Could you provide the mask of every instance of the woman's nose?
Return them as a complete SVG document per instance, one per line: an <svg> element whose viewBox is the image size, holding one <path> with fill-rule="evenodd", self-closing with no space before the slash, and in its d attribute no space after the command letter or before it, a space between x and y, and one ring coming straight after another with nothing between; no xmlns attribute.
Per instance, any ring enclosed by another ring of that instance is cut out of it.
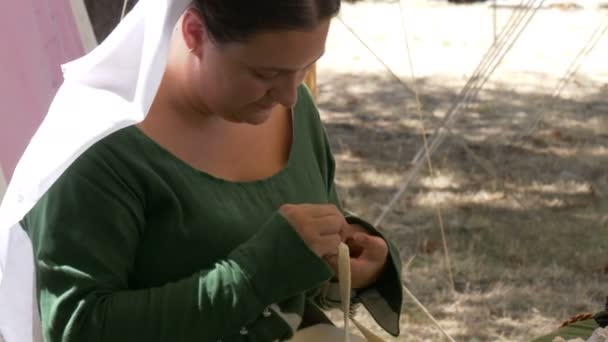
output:
<svg viewBox="0 0 608 342"><path fill-rule="evenodd" d="M275 100L285 107L290 108L296 104L297 100L297 90L303 79L299 74L300 73L296 73L292 75L286 75L274 88L271 94Z"/></svg>

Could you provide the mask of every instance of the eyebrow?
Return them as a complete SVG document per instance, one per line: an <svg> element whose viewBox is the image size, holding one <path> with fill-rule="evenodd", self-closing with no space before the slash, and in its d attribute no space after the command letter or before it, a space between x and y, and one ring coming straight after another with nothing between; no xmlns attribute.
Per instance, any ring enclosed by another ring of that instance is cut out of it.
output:
<svg viewBox="0 0 608 342"><path fill-rule="evenodd" d="M273 72L287 73L292 72L297 72L301 69L278 68L276 67L267 67L259 66L257 67L253 66L254 69L256 69ZM303 68L305 69L311 66L317 62L325 53L325 50L323 53L312 62L308 65Z"/></svg>

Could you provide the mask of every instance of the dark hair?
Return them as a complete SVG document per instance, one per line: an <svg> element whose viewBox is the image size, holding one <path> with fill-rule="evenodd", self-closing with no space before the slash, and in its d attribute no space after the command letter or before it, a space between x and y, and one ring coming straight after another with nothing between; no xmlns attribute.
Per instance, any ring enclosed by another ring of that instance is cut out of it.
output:
<svg viewBox="0 0 608 342"><path fill-rule="evenodd" d="M216 43L239 42L245 41L253 35L262 31L283 30L306 30L313 29L320 21L331 18L339 12L341 0L194 0L193 4L201 13L210 36Z"/></svg>

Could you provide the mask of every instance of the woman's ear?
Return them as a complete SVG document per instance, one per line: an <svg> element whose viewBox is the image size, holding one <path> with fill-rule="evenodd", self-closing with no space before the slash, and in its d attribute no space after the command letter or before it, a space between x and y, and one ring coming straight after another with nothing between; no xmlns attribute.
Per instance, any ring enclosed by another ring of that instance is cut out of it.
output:
<svg viewBox="0 0 608 342"><path fill-rule="evenodd" d="M190 53L194 54L201 58L202 55L202 46L207 38L207 34L203 17L197 9L193 8L189 8L184 14L181 23L182 36L185 44Z"/></svg>

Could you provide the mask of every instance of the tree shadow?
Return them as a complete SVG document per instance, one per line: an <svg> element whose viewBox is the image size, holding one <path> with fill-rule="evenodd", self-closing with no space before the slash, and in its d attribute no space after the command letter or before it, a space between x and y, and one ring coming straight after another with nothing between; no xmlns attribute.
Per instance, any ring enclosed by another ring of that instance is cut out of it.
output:
<svg viewBox="0 0 608 342"><path fill-rule="evenodd" d="M525 321L537 317L560 319L583 310L599 310L607 293L602 290L608 276L607 242L602 237L608 227L608 93L605 86L577 97L551 97L542 92L525 92L494 85L480 94L480 99L465 108L443 143L432 156L432 163L437 175L431 178L425 164L420 175L396 204L381 226L400 248L404 262L416 255L417 260L404 275L438 315L448 315L443 304L434 300L447 286L441 249L441 235L434 205L441 205L445 230L452 257L459 305L481 317L481 325L474 325L458 334L465 339L491 337L482 333L481 327L504 332L514 322L496 319L508 317ZM415 96L391 79L375 75L329 74L320 79L318 102L337 162L337 183L339 192L346 206L373 221L396 192L412 168L411 160L422 147L421 121L425 124L427 136L442 122L442 117L459 96L451 87L442 85L442 80L420 79L418 83L423 91L421 98L425 115L421 120L416 110ZM505 287L516 296L496 292ZM541 120L535 129L525 135L540 116ZM523 324L517 328L525 335L527 325ZM489 314L482 317L482 310L488 310Z"/></svg>
<svg viewBox="0 0 608 342"><path fill-rule="evenodd" d="M509 178L523 182L531 180L522 177L547 180L555 179L568 170L575 170L579 179L597 179L603 172L608 160L607 142L608 138L608 90L603 88L580 99L554 98L541 93L519 93L513 90L484 90L479 101L474 102L461 112L442 146L433 157L439 167L471 174L482 171L474 159L475 156L493 164L498 177ZM426 140L432 140L434 131L442 124L442 117L458 97L450 88L435 86L420 96L424 108L422 121L416 110L415 100L411 92L403 92L400 85L386 78L372 75L354 75L345 74L330 76L322 80L319 90L318 106L323 114L326 128L330 136L334 153L339 155L348 153L365 165L372 166L376 165L386 171L402 172L420 149L424 147L421 128L424 123ZM508 168L512 167L539 171L532 174L519 174ZM417 82L425 89L430 80L424 79ZM528 134L524 134L534 127L536 120L539 124ZM558 168L564 165L568 168Z"/></svg>

